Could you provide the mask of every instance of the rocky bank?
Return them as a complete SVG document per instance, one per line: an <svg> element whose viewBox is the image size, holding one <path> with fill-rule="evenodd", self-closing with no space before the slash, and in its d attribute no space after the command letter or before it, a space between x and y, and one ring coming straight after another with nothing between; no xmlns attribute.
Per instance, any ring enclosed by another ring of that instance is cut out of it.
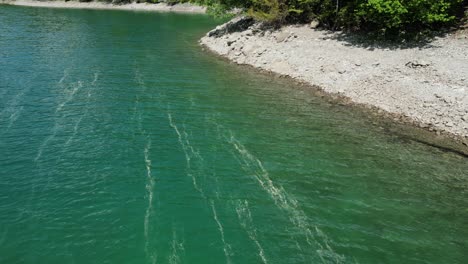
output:
<svg viewBox="0 0 468 264"><path fill-rule="evenodd" d="M205 13L207 8L189 3L184 3L172 5L169 5L165 3L157 3L153 4L147 3L140 3L134 2L126 4L116 4L101 2L92 1L90 2L68 1L59 0L55 1L25 0L0 0L0 4L5 4L21 6L43 7L52 8L63 8L86 9L102 9L125 10L146 11L167 12L190 13Z"/></svg>
<svg viewBox="0 0 468 264"><path fill-rule="evenodd" d="M308 25L291 25L276 29L268 29L250 19L238 17L214 29L201 39L201 44L210 50L236 63L250 65L260 69L291 77L302 82L318 87L328 93L343 97L357 104L374 107L380 111L410 122L438 134L448 134L466 147L468 143L468 35L463 31L434 39L431 43L426 43L419 46L411 45L393 45L383 46L367 44L341 32L331 32L317 29L315 22Z"/></svg>

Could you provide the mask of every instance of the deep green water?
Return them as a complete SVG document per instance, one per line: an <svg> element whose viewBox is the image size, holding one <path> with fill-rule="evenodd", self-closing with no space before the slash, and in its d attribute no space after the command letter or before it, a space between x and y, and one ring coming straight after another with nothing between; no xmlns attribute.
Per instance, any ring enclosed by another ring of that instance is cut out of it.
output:
<svg viewBox="0 0 468 264"><path fill-rule="evenodd" d="M42 9L0 6L0 263L401 263L468 263L468 160L385 132L361 114L346 107L333 105L287 82L232 65L202 51L196 40L217 23L207 16L107 11Z"/></svg>

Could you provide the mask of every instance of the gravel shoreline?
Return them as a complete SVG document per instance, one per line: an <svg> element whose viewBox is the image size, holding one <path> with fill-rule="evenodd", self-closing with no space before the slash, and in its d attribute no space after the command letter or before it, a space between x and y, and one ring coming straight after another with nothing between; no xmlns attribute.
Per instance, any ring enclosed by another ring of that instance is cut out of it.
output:
<svg viewBox="0 0 468 264"><path fill-rule="evenodd" d="M423 140L427 142L444 142L446 136L458 143L457 147L450 143L436 143L437 146L449 148L468 156L468 29L458 33L436 38L430 43L416 47L383 47L375 45L368 45L353 39L340 32L332 32L315 29L315 25L291 25L275 30L261 28L261 24L245 18L237 17L211 31L200 40L201 45L213 52L234 62L292 78L303 83L319 88L324 92L356 104L372 108L382 115L391 117L394 121L412 124L431 132L437 137L442 135L443 139ZM99 2L8 0L0 0L0 4L40 7L62 8L134 10L163 12L206 13L206 8L190 4L167 5L162 3L157 4L137 3L118 5Z"/></svg>
<svg viewBox="0 0 468 264"><path fill-rule="evenodd" d="M214 29L200 40L201 45L215 53L238 64L250 65L256 68L283 75L313 86L317 86L326 93L345 98L355 104L375 108L384 115L398 116L398 121L403 121L433 132L436 136L441 135L450 137L459 143L464 153L468 152L468 34L462 31L458 33L436 38L430 43L417 47L379 47L360 43L339 32L332 32L315 29L313 25L295 25L285 26L277 30L264 29L258 24L249 19L238 17Z"/></svg>
<svg viewBox="0 0 468 264"><path fill-rule="evenodd" d="M109 3L100 2L96 2L60 1L45 1L23 0L0 0L0 4L6 4L20 6L42 7L55 8L63 8L86 9L102 9L125 10L145 11L168 12L189 13L202 14L206 13L206 8L201 6L185 3L172 5L168 5L164 3L151 4L147 3L137 3L135 2L127 4L117 5Z"/></svg>

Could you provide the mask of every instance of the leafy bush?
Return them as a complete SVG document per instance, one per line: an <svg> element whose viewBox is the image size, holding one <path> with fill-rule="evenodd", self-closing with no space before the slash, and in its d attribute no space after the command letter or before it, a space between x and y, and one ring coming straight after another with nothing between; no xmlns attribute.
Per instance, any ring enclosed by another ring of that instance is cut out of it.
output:
<svg viewBox="0 0 468 264"><path fill-rule="evenodd" d="M404 1L396 0L370 0L360 2L355 13L356 21L359 23L358 26L374 30L388 31L393 32L400 30L419 30L425 28L433 28L454 22L456 18L457 8L461 8L462 0L408 0Z"/></svg>
<svg viewBox="0 0 468 264"><path fill-rule="evenodd" d="M282 22L288 15L288 10L286 5L283 1L279 0L252 0L251 5L248 11L249 15L257 19L267 21L277 21Z"/></svg>
<svg viewBox="0 0 468 264"><path fill-rule="evenodd" d="M381 33L385 35L398 34L408 31L416 31L424 29L433 29L454 23L457 19L457 15L463 13L463 0L242 0L238 1L232 0L211 0L219 4L230 7L239 7L248 10L248 14L258 19L270 22L281 22L285 21L296 22L306 22L314 19L319 21L323 27L333 29L343 28L353 30L361 29Z"/></svg>
<svg viewBox="0 0 468 264"><path fill-rule="evenodd" d="M207 6L210 13L221 16L231 9L236 8L243 10L256 19L272 23L297 22L308 22L316 19L322 27L329 29L361 30L376 33L380 35L394 37L426 30L435 29L455 23L464 13L464 7L468 4L468 0L139 0L143 2L156 3L160 2L171 4L189 2ZM128 3L133 0L97 0L101 1L108 1L118 4ZM82 1L93 1L91 0L78 0Z"/></svg>

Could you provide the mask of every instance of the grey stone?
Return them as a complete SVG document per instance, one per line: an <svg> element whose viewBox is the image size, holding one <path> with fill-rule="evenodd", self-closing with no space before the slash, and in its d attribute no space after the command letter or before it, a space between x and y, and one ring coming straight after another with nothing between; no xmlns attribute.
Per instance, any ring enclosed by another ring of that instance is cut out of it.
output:
<svg viewBox="0 0 468 264"><path fill-rule="evenodd" d="M242 48L244 49L242 49L244 53L248 56L252 54L254 54L258 51L256 50L260 47L257 45L248 43Z"/></svg>
<svg viewBox="0 0 468 264"><path fill-rule="evenodd" d="M410 68L424 68L430 66L430 63L429 63L425 61L410 61L405 64L405 66L406 66Z"/></svg>
<svg viewBox="0 0 468 264"><path fill-rule="evenodd" d="M468 114L466 114L460 118L463 119L461 120L468 122Z"/></svg>
<svg viewBox="0 0 468 264"><path fill-rule="evenodd" d="M230 46L238 40L235 39L231 39L227 41L227 45Z"/></svg>
<svg viewBox="0 0 468 264"><path fill-rule="evenodd" d="M234 32L238 32L243 31L250 27L250 26L254 24L254 19L249 17L242 16L233 19L223 25L217 27L213 30L207 33L208 37L213 37L217 38Z"/></svg>
<svg viewBox="0 0 468 264"><path fill-rule="evenodd" d="M315 29L319 26L319 22L315 20L314 20L310 22L309 26L311 29Z"/></svg>
<svg viewBox="0 0 468 264"><path fill-rule="evenodd" d="M253 31L249 29L249 30L244 31L243 34L247 36L252 36L253 35Z"/></svg>
<svg viewBox="0 0 468 264"><path fill-rule="evenodd" d="M286 32L280 32L275 38L278 43L285 41L290 35L290 33Z"/></svg>

